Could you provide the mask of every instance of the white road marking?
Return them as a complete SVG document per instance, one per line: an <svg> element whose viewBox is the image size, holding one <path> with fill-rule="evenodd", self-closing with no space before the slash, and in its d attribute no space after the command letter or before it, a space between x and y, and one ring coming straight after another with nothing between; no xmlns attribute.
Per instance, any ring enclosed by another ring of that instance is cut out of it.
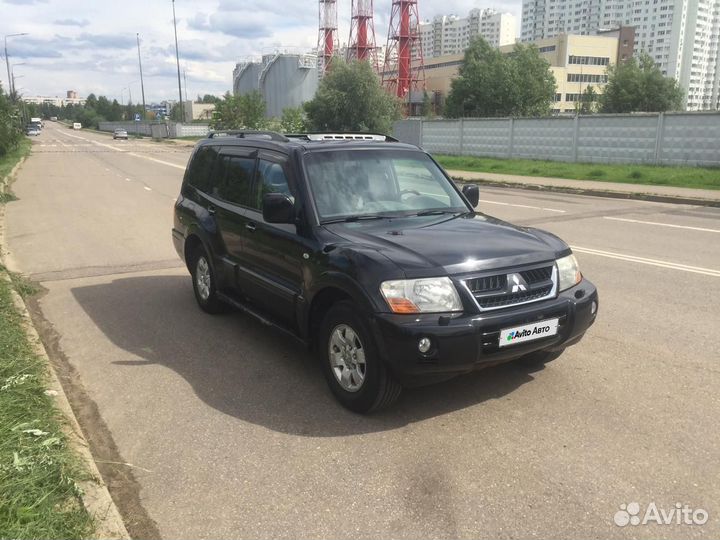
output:
<svg viewBox="0 0 720 540"><path fill-rule="evenodd" d="M140 155L132 152L127 154L135 157L139 157L151 161L161 164L176 168L184 171L186 166L179 165L165 161L154 158L147 156Z"/></svg>
<svg viewBox="0 0 720 540"><path fill-rule="evenodd" d="M670 269L694 273L716 277L720 277L720 270L693 266L647 258L630 255L574 246L570 246L575 252L588 254L632 262L660 267Z"/></svg>
<svg viewBox="0 0 720 540"><path fill-rule="evenodd" d="M659 226L683 229L706 232L716 233L720 233L720 229L713 229L698 227L679 225L665 223L646 221L631 219L604 216L604 219L624 222Z"/></svg>
<svg viewBox="0 0 720 540"><path fill-rule="evenodd" d="M486 199L481 199L480 204L486 203L506 206L522 208L535 209L541 210L558 213L566 213L566 210L554 209L552 208L540 207L528 205L515 204L496 201L490 201Z"/></svg>
<svg viewBox="0 0 720 540"><path fill-rule="evenodd" d="M148 187L149 186L144 186L144 189L148 191L152 191L152 188Z"/></svg>

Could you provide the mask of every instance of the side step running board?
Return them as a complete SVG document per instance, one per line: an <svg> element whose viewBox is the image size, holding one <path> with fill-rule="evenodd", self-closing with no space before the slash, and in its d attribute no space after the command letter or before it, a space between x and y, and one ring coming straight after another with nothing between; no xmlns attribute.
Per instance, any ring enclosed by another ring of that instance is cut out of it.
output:
<svg viewBox="0 0 720 540"><path fill-rule="evenodd" d="M263 324L275 328L288 336L299 342L306 347L310 345L309 341L302 339L289 329L284 326L273 321L259 312L254 308L232 296L231 296L219 291L216 294L222 301L251 316Z"/></svg>

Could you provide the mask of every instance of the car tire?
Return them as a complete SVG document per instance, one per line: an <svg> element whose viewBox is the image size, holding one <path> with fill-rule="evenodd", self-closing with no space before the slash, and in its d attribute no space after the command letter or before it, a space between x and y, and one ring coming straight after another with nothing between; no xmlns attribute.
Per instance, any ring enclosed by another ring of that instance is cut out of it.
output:
<svg viewBox="0 0 720 540"><path fill-rule="evenodd" d="M358 313L357 307L346 300L333 305L326 314L320 327L319 351L324 375L333 394L342 405L353 412L362 413L376 412L393 404L399 398L402 388L379 355L378 349L365 317Z"/></svg>
<svg viewBox="0 0 720 540"><path fill-rule="evenodd" d="M218 314L227 311L227 305L217 297L216 280L213 267L205 250L201 245L194 250L190 265L194 295L199 307L204 311L210 314Z"/></svg>
<svg viewBox="0 0 720 540"><path fill-rule="evenodd" d="M564 348L558 351L536 351L521 357L515 361L518 363L528 367L536 367L544 365L556 359L563 354L565 350Z"/></svg>

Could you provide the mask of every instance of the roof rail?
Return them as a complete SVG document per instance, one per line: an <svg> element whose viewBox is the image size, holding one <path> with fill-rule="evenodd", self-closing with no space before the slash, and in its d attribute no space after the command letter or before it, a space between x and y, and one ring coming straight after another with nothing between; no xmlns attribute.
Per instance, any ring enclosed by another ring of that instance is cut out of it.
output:
<svg viewBox="0 0 720 540"><path fill-rule="evenodd" d="M386 135L377 133L357 132L329 133L315 133L293 134L288 134L286 138L298 140L314 141L370 141L393 142L400 142L393 137Z"/></svg>
<svg viewBox="0 0 720 540"><path fill-rule="evenodd" d="M281 134L273 131L243 130L218 130L208 132L208 138L233 137L243 138L266 139L281 142L289 142L288 138Z"/></svg>

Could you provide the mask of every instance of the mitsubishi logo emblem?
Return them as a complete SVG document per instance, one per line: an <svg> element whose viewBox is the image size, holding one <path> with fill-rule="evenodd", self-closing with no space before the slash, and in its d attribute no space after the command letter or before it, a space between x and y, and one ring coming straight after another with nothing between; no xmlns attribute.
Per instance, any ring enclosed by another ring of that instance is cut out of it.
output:
<svg viewBox="0 0 720 540"><path fill-rule="evenodd" d="M515 293L525 291L527 290L527 283L521 275L517 273L508 274L508 283L511 287L511 293Z"/></svg>

